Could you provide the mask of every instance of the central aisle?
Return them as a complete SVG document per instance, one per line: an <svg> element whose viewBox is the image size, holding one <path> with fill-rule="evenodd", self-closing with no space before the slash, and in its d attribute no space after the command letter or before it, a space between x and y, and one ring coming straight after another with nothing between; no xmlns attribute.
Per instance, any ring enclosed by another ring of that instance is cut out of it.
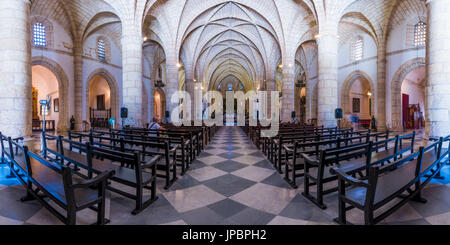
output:
<svg viewBox="0 0 450 245"><path fill-rule="evenodd" d="M192 225L203 224L255 225L274 224L315 224L319 222L332 223L332 217L328 215L310 203L300 195L296 195L302 189L294 190L286 183L260 151L253 145L243 131L238 127L223 127L216 135L214 139L191 166L191 169L172 186L169 191L160 190L160 199L140 215L131 217L126 221L121 217L115 217L118 212L123 213L125 208L116 206L116 198L111 199L111 216L113 224L122 223L143 224L188 224Z"/></svg>

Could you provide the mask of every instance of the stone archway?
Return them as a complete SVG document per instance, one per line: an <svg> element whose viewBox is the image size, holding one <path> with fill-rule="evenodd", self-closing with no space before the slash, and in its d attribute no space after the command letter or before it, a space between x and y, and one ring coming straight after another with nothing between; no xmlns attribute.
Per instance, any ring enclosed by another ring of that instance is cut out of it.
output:
<svg viewBox="0 0 450 245"><path fill-rule="evenodd" d="M396 131L403 131L402 118L402 111L401 104L402 106L401 97L401 92L402 84L405 78L409 73L417 68L421 67L426 66L425 58L416 58L407 62L400 67L395 74L392 81L391 86L391 93L392 115L392 129Z"/></svg>
<svg viewBox="0 0 450 245"><path fill-rule="evenodd" d="M117 120L119 115L119 91L117 83L115 79L110 72L105 69L101 68L94 70L88 78L87 81L85 95L84 94L86 101L86 113L87 119L89 116L89 100L90 86L92 81L96 76L100 76L104 78L107 82L109 86L111 94L111 117L115 117Z"/></svg>
<svg viewBox="0 0 450 245"><path fill-rule="evenodd" d="M359 79L362 79L368 82L370 91L372 94L372 103L371 107L372 115L376 115L375 110L376 106L376 93L373 82L368 74L360 70L356 70L349 75L347 77L344 81L341 91L341 106L343 110L344 114L344 115L351 114L350 95L350 89L351 89L354 82Z"/></svg>
<svg viewBox="0 0 450 245"><path fill-rule="evenodd" d="M62 67L56 62L43 56L37 56L32 58L32 66L35 66L39 65L44 67L48 69L56 76L58 83L58 91L60 99L60 107L59 118L57 128L58 132L68 131L68 122L69 118L68 111L68 97L69 99L68 93L69 81L67 76Z"/></svg>

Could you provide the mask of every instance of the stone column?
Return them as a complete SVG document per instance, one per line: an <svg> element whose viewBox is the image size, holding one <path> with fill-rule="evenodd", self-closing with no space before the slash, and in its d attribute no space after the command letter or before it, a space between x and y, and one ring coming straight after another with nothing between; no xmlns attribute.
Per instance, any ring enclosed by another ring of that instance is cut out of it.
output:
<svg viewBox="0 0 450 245"><path fill-rule="evenodd" d="M291 112L295 110L294 103L295 75L295 59L288 59L287 64L283 64L283 74L282 93L281 116L282 122L292 122Z"/></svg>
<svg viewBox="0 0 450 245"><path fill-rule="evenodd" d="M386 52L385 45L381 44L378 48L377 69L377 91L372 91L372 93L375 93L376 99L376 110L377 108L376 116L377 130L382 131L386 130L386 72Z"/></svg>
<svg viewBox="0 0 450 245"><path fill-rule="evenodd" d="M74 114L75 122L75 130L80 131L83 129L83 120L86 118L83 118L83 108L88 108L88 106L83 106L83 52L82 41L79 37L74 40L73 50L74 58L73 57L74 63L74 78L75 96L74 100L75 106L75 116ZM86 95L86 104L89 104L89 95ZM86 81L86 86L89 86L90 81ZM73 115L69 115L70 118Z"/></svg>
<svg viewBox="0 0 450 245"><path fill-rule="evenodd" d="M143 71L142 67L143 61L143 51L142 47L143 43L141 25L132 20L124 20L122 24L123 25L122 32L122 50L123 82L123 106L128 108L128 119L125 123L128 125L140 127L143 126L142 109L142 90L143 88L142 83Z"/></svg>
<svg viewBox="0 0 450 245"><path fill-rule="evenodd" d="M195 121L195 96L196 86L198 90L198 84L193 81L193 79L189 79L191 78L185 80L185 84L186 92L190 95L191 101L191 114L187 116L193 121L194 119Z"/></svg>
<svg viewBox="0 0 450 245"><path fill-rule="evenodd" d="M267 104L266 117L267 119L271 119L272 113L271 107L272 99L271 92L277 90L276 85L276 80L274 79L269 79L271 80L267 80L266 83L267 99Z"/></svg>
<svg viewBox="0 0 450 245"><path fill-rule="evenodd" d="M180 67L177 66L178 62L177 55L173 54L168 54L166 58L166 82L167 80L166 89L166 110L169 111L169 121L171 121L171 117L172 111L179 105L171 102L172 95L179 91L179 71ZM175 50L175 48L172 49Z"/></svg>
<svg viewBox="0 0 450 245"><path fill-rule="evenodd" d="M425 107L426 123L426 132L427 136L446 136L450 134L450 44L450 33L448 30L448 23L450 23L450 3L446 0L427 0L428 20L427 65L426 105Z"/></svg>
<svg viewBox="0 0 450 245"><path fill-rule="evenodd" d="M334 113L336 108L338 108L338 83L337 79L338 71L338 38L337 34L338 30L337 25L331 23L326 25L326 29L322 29L317 40L318 44L318 71L319 75L318 90L318 126L322 125L326 127L337 127L337 122Z"/></svg>
<svg viewBox="0 0 450 245"><path fill-rule="evenodd" d="M0 79L0 130L5 136L18 137L27 137L31 136L32 111L31 96L32 92L31 73L31 44L30 39L31 35L30 28L30 2L27 0L0 0Z"/></svg>
<svg viewBox="0 0 450 245"><path fill-rule="evenodd" d="M154 108L155 106L155 101L154 97L156 89L155 90L154 80L150 80L150 90L149 88L150 93L148 94L149 100L148 99L149 113L149 119L152 120L155 116Z"/></svg>

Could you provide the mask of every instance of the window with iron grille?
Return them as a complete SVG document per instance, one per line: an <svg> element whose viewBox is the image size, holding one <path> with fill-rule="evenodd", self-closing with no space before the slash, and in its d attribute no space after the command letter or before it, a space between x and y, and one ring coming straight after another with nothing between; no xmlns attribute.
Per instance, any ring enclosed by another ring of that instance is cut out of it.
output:
<svg viewBox="0 0 450 245"><path fill-rule="evenodd" d="M426 23L425 23L421 21L417 23L414 28L414 46L418 47L425 46L426 42L426 27L427 29Z"/></svg>
<svg viewBox="0 0 450 245"><path fill-rule="evenodd" d="M41 22L36 22L33 26L33 45L35 46L42 47L46 47L47 42L46 41L46 30L44 24L40 23Z"/></svg>
<svg viewBox="0 0 450 245"><path fill-rule="evenodd" d="M104 40L103 39L99 39L97 45L97 49L98 59L102 61L106 61L106 45Z"/></svg>

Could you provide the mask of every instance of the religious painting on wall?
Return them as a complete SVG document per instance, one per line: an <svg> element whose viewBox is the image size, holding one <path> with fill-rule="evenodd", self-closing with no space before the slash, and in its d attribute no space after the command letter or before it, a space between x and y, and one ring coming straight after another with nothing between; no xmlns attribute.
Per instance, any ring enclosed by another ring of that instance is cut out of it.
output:
<svg viewBox="0 0 450 245"><path fill-rule="evenodd" d="M352 102L353 108L353 113L360 113L360 98L353 98L353 104Z"/></svg>
<svg viewBox="0 0 450 245"><path fill-rule="evenodd" d="M36 88L32 87L32 119L35 120L39 120L38 102L38 90Z"/></svg>
<svg viewBox="0 0 450 245"><path fill-rule="evenodd" d="M53 103L54 108L54 112L59 112L59 98L55 98L57 99L54 99L54 105Z"/></svg>

